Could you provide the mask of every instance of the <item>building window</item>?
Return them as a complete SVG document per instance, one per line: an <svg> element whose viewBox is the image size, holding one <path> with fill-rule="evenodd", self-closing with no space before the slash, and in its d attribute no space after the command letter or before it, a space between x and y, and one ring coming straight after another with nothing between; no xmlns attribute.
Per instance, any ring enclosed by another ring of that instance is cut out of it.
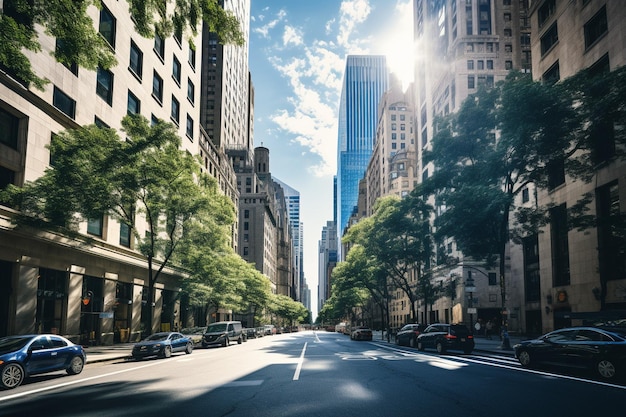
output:
<svg viewBox="0 0 626 417"><path fill-rule="evenodd" d="M248 247L244 247L243 250L243 254L244 256L248 256L249 254L249 249Z"/></svg>
<svg viewBox="0 0 626 417"><path fill-rule="evenodd" d="M558 61L550 67L542 76L542 80L544 83L553 84L559 81L560 77L560 72L559 63Z"/></svg>
<svg viewBox="0 0 626 417"><path fill-rule="evenodd" d="M477 69L480 70L484 70L484 61L482 60L478 60L477 63Z"/></svg>
<svg viewBox="0 0 626 417"><path fill-rule="evenodd" d="M78 76L78 65L75 61L70 64L66 63L61 63L76 76ZM60 53L60 49L64 46L64 43L62 39L57 38L56 40L55 49L56 53Z"/></svg>
<svg viewBox="0 0 626 417"><path fill-rule="evenodd" d="M602 37L607 33L608 29L606 9L606 6L603 6L584 26L585 48L589 48L591 46Z"/></svg>
<svg viewBox="0 0 626 417"><path fill-rule="evenodd" d="M99 32L112 48L115 48L116 22L116 20L111 12L103 5L100 11L99 24Z"/></svg>
<svg viewBox="0 0 626 417"><path fill-rule="evenodd" d="M475 87L475 77L472 75L468 75L468 89L474 89Z"/></svg>
<svg viewBox="0 0 626 417"><path fill-rule="evenodd" d="M188 61L193 70L194 68L195 70L196 60L196 52L190 43L189 48Z"/></svg>
<svg viewBox="0 0 626 417"><path fill-rule="evenodd" d="M121 223L120 224L120 239L119 244L122 246L126 247L130 247L131 245L131 227L127 224L123 222Z"/></svg>
<svg viewBox="0 0 626 417"><path fill-rule="evenodd" d="M525 187L522 191L522 202L525 203L529 202L530 198L529 193L529 191L528 187Z"/></svg>
<svg viewBox="0 0 626 417"><path fill-rule="evenodd" d="M193 142L194 124L193 120L189 114L187 114L186 123L186 134Z"/></svg>
<svg viewBox="0 0 626 417"><path fill-rule="evenodd" d="M564 158L560 157L548 162L547 167L546 165L548 180L548 189L552 190L560 185L565 183L565 179Z"/></svg>
<svg viewBox="0 0 626 417"><path fill-rule="evenodd" d="M504 36L507 37L511 37L512 35L512 29L508 28L504 29Z"/></svg>
<svg viewBox="0 0 626 417"><path fill-rule="evenodd" d="M602 281L617 280L622 279L626 273L626 239L623 233L623 228L624 216L621 212L620 205L619 187L617 181L596 189L596 196L598 227L598 247L600 263L600 273Z"/></svg>
<svg viewBox="0 0 626 417"><path fill-rule="evenodd" d="M191 79L188 78L187 91L187 98L189 102L193 105L195 101L195 86L191 80Z"/></svg>
<svg viewBox="0 0 626 417"><path fill-rule="evenodd" d="M129 63L129 70L140 80L142 79L143 59L143 53L135 43L135 42L131 40L130 54Z"/></svg>
<svg viewBox="0 0 626 417"><path fill-rule="evenodd" d="M155 70L153 73L153 79L152 96L160 103L158 104L162 104L163 98L163 80Z"/></svg>
<svg viewBox="0 0 626 417"><path fill-rule="evenodd" d="M488 70L493 70L494 66L493 65L493 60L487 60L486 62L486 66Z"/></svg>
<svg viewBox="0 0 626 417"><path fill-rule="evenodd" d="M540 29L555 12L556 10L556 0L546 0L539 8L537 12L538 20L538 25Z"/></svg>
<svg viewBox="0 0 626 417"><path fill-rule="evenodd" d="M141 109L141 103L140 101L132 92L128 91L127 108L127 113L130 114L139 114Z"/></svg>
<svg viewBox="0 0 626 417"><path fill-rule="evenodd" d="M10 184L15 184L15 172L7 168L0 166L0 190L4 189L5 188ZM1 202L2 204L6 204L7 203Z"/></svg>
<svg viewBox="0 0 626 417"><path fill-rule="evenodd" d="M555 22L546 32L541 38L541 54L542 56L546 54L558 41L558 34L557 23Z"/></svg>
<svg viewBox="0 0 626 417"><path fill-rule="evenodd" d="M96 116L94 116L94 123L98 128L103 129L107 129L111 127L106 123Z"/></svg>
<svg viewBox="0 0 626 417"><path fill-rule="evenodd" d="M474 61L472 60L467 60L467 69L469 70L473 70L474 68Z"/></svg>
<svg viewBox="0 0 626 417"><path fill-rule="evenodd" d="M181 64L179 60L174 56L173 58L172 75L173 79L175 80L178 85L180 85L181 81Z"/></svg>
<svg viewBox="0 0 626 417"><path fill-rule="evenodd" d="M170 115L172 120L178 125L179 123L180 109L180 105L178 100L173 96L172 95L171 104L171 113Z"/></svg>
<svg viewBox="0 0 626 417"><path fill-rule="evenodd" d="M95 236L102 237L103 229L103 220L101 216L100 218L90 219L88 219L87 229L87 233Z"/></svg>
<svg viewBox="0 0 626 417"><path fill-rule="evenodd" d="M97 95L103 99L107 104L112 105L113 91L113 83L114 77L111 72L100 67L98 67L97 72L97 82L96 91Z"/></svg>
<svg viewBox="0 0 626 417"><path fill-rule="evenodd" d="M76 104L75 100L74 100L62 91L55 86L53 92L53 106L58 109L69 117L73 119L75 118Z"/></svg>
<svg viewBox="0 0 626 417"><path fill-rule="evenodd" d="M568 233L567 211L565 204L550 209L550 226L552 250L553 280L553 286L562 286L570 284L569 254Z"/></svg>
<svg viewBox="0 0 626 417"><path fill-rule="evenodd" d="M9 147L16 150L18 149L18 140L19 122L19 118L7 112L0 108L0 143Z"/></svg>
<svg viewBox="0 0 626 417"><path fill-rule="evenodd" d="M511 60L507 60L506 62L505 60L505 69L507 70L511 70L513 68L513 64Z"/></svg>
<svg viewBox="0 0 626 417"><path fill-rule="evenodd" d="M153 50L162 61L164 60L165 50L165 40L162 38L157 34L155 34L154 42L154 46Z"/></svg>
<svg viewBox="0 0 626 417"><path fill-rule="evenodd" d="M494 272L489 272L488 275L488 285L495 286L493 285L498 285L497 280L497 274Z"/></svg>
<svg viewBox="0 0 626 417"><path fill-rule="evenodd" d="M539 268L539 261L538 236L539 235L535 234L528 237L523 238L522 241L524 257L523 261L524 265L525 295L525 300L528 302L540 301L541 292Z"/></svg>

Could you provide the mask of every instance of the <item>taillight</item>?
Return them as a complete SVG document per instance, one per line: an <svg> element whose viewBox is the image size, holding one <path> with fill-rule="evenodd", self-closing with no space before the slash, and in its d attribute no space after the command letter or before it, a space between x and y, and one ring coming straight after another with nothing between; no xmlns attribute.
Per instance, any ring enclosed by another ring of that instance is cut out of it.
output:
<svg viewBox="0 0 626 417"><path fill-rule="evenodd" d="M449 334L445 336L445 338L451 340L449 339L454 339L458 338L454 335Z"/></svg>
<svg viewBox="0 0 626 417"><path fill-rule="evenodd" d="M473 339L473 335L468 335L467 338L469 339Z"/></svg>

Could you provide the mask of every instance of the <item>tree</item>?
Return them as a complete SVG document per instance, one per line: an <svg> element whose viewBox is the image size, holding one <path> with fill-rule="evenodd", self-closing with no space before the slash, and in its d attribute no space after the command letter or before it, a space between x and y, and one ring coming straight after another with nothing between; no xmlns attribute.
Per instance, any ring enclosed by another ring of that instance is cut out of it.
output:
<svg viewBox="0 0 626 417"><path fill-rule="evenodd" d="M534 82L527 74L511 73L507 79L491 89L482 89L465 100L458 112L437 120L432 150L425 155L425 162L433 162L436 171L426 184L426 194L433 193L436 197L437 205L443 209L435 221L438 237L453 237L463 254L490 265L499 262L502 308L506 309L505 250L510 240L536 233L548 220L550 206L522 206L518 197L529 185L551 189L568 179L588 181L595 170L592 156L597 142L597 129L624 122L624 85L624 70L619 70L604 77L605 88L600 89L595 78L582 74L569 81L553 84ZM578 206L569 211L580 218L588 209L589 196L582 196ZM598 115L597 108L603 108L607 112Z"/></svg>
<svg viewBox="0 0 626 417"><path fill-rule="evenodd" d="M138 250L146 257L150 306L154 300L154 288L164 268L173 261L181 243L191 240L202 243L202 249L221 248L228 239L228 228L234 221L234 209L231 201L219 191L215 179L201 172L198 160L179 148L180 140L174 125L160 121L152 127L143 116L132 115L124 117L122 124L127 140L123 142L114 130L99 128L94 125L66 131L53 138L50 147L53 163L40 178L21 187L10 185L3 196L21 211L15 220L20 224L57 228L64 232L76 232L80 222L109 215L128 227L132 234ZM228 259L220 258L223 262L216 266L217 270L228 268ZM152 330L152 313L146 319L146 329ZM191 245L186 244L181 247L190 250Z"/></svg>
<svg viewBox="0 0 626 417"><path fill-rule="evenodd" d="M271 312L283 319L288 321L292 326L294 322L302 322L308 313L308 311L302 303L295 301L289 297L281 294L273 294L271 297L271 302L269 307Z"/></svg>
<svg viewBox="0 0 626 417"><path fill-rule="evenodd" d="M412 318L417 320L416 303L419 298L419 289L417 284L422 278L424 269L432 255L432 246L430 230L430 216L432 209L417 192L403 200L396 197L385 197L377 200L373 215L366 221L358 224L350 229L345 237L345 241L360 244L381 270L385 271L393 284L404 292L409 299Z"/></svg>
<svg viewBox="0 0 626 417"><path fill-rule="evenodd" d="M67 65L75 64L94 71L99 65L107 69L116 64L114 53L102 36L100 36L88 12L90 6L102 7L100 0L4 0L0 5L0 67L6 70L27 85L32 84L41 90L47 82L34 72L30 61L23 50L38 52L42 49L39 40L38 26L42 26L44 34L55 37L58 41L54 54L57 61ZM240 24L232 13L220 7L218 0L127 0L135 25L135 30L144 37L153 38L156 33L165 38L173 33L181 35L188 32L195 36L203 21L209 30L217 33L221 42L228 44L243 45L244 41Z"/></svg>

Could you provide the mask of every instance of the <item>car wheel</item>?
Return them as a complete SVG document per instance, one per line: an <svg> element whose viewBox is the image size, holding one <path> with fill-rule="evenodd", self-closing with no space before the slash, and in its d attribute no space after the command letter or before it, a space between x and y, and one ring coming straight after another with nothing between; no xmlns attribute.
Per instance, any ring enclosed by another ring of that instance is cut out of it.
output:
<svg viewBox="0 0 626 417"><path fill-rule="evenodd" d="M416 340L415 338L411 338L409 341L409 343L410 347L415 348L416 346Z"/></svg>
<svg viewBox="0 0 626 417"><path fill-rule="evenodd" d="M614 364L611 360L607 359L602 359L596 364L596 369L600 376L605 379L611 379L615 377L616 373L616 368Z"/></svg>
<svg viewBox="0 0 626 417"><path fill-rule="evenodd" d="M2 369L0 376L0 385L7 389L11 389L16 387L20 385L23 381L25 377L24 370L19 364L15 363L11 363L6 365Z"/></svg>
<svg viewBox="0 0 626 417"><path fill-rule="evenodd" d="M189 342L188 342L186 346L185 353L187 354L191 354L193 350L193 343Z"/></svg>
<svg viewBox="0 0 626 417"><path fill-rule="evenodd" d="M237 341L238 344L242 344L243 340L240 336Z"/></svg>
<svg viewBox="0 0 626 417"><path fill-rule="evenodd" d="M222 346L225 347L229 346L229 338L226 336L224 339Z"/></svg>
<svg viewBox="0 0 626 417"><path fill-rule="evenodd" d="M172 351L171 346L165 346L163 352L162 357L165 358L170 358L172 354Z"/></svg>
<svg viewBox="0 0 626 417"><path fill-rule="evenodd" d="M518 355L518 359L522 367L528 368L531 367L532 363L531 356L529 352L525 350L521 350Z"/></svg>
<svg viewBox="0 0 626 417"><path fill-rule="evenodd" d="M439 354L444 354L445 352L445 348L442 342L440 342L440 341L436 343L436 349Z"/></svg>
<svg viewBox="0 0 626 417"><path fill-rule="evenodd" d="M73 375L80 374L82 371L84 367L84 362L83 358L79 356L75 356L71 361L69 366L66 371L69 375Z"/></svg>
<svg viewBox="0 0 626 417"><path fill-rule="evenodd" d="M422 342L420 341L418 341L417 344L417 349L420 351L424 351L425 349L425 348Z"/></svg>

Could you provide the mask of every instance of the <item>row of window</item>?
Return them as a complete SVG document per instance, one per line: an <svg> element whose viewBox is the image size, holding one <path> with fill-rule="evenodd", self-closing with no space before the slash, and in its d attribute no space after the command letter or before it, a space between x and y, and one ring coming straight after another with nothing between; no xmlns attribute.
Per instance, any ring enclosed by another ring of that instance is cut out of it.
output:
<svg viewBox="0 0 626 417"><path fill-rule="evenodd" d="M585 50L589 49L593 45L606 34L608 30L608 26L606 10L606 6L603 6L590 20L585 23L583 27L585 46ZM541 49L541 55L543 56L559 41L558 32L558 26L556 20L545 32L541 37L540 43ZM540 15L540 27L554 12L552 11L549 16L548 15L543 22ZM542 8L550 5L554 3L554 0L545 3Z"/></svg>

